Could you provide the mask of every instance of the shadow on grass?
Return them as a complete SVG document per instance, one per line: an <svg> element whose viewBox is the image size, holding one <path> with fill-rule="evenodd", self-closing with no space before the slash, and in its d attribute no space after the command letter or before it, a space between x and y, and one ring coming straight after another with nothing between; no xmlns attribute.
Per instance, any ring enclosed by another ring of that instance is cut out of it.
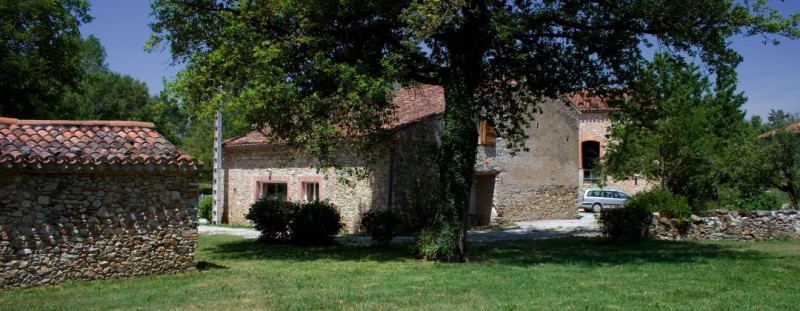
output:
<svg viewBox="0 0 800 311"><path fill-rule="evenodd" d="M474 245L472 250L468 252L468 258L470 262L526 266L533 264L546 263L572 264L590 266L635 264L642 263L688 263L705 262L711 260L734 260L758 262L773 254L746 249L745 245L729 244L706 243L689 241L647 241L625 244L611 244L600 238L568 238L528 241L508 241L497 243L482 243Z"/></svg>
<svg viewBox="0 0 800 311"><path fill-rule="evenodd" d="M723 244L686 241L677 242L661 241L646 241L630 244L610 244L599 238L558 238L560 239L506 241L469 244L467 259L468 263L495 264L517 266L528 266L541 263L573 264L591 266L648 263L680 263L703 262L711 260L733 260L758 262L774 254L746 249L745 244L729 243ZM323 260L389 262L417 260L413 255L409 244L394 244L389 248L374 248L365 243L351 243L327 247L306 247L286 245L269 245L253 240L237 240L235 241L224 241L210 245L207 249L212 259L233 260L271 260L304 261Z"/></svg>
<svg viewBox="0 0 800 311"><path fill-rule="evenodd" d="M414 260L408 244L394 244L387 248L375 248L366 243L349 243L324 247L265 244L256 240L239 240L230 242L222 242L208 249L213 259L240 260L280 260L301 261L324 260L351 261L375 261L380 262Z"/></svg>
<svg viewBox="0 0 800 311"><path fill-rule="evenodd" d="M224 269L228 269L228 267L209 262L203 261L199 261L198 263L197 261L196 269L200 271L215 270Z"/></svg>

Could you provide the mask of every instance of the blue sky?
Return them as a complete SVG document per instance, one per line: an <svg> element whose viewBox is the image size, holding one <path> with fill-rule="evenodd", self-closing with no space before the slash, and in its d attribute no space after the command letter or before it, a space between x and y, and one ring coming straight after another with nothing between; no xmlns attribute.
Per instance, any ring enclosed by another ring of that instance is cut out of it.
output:
<svg viewBox="0 0 800 311"><path fill-rule="evenodd" d="M150 89L151 94L157 94L163 87L162 80L172 78L181 69L170 66L168 51L149 53L142 50L151 32L147 24L151 21L149 1L137 0L97 0L92 2L91 14L95 20L81 27L84 36L95 35L106 48L108 64L112 70L129 75L146 83ZM759 36L748 38L734 38L731 46L744 56L744 61L739 67L739 90L744 92L749 100L743 107L749 115L756 114L764 116L772 109L781 109L794 113L800 113L800 40L783 40L779 46L763 45ZM770 4L777 8L783 13L800 12L800 1L790 0L784 2L772 0Z"/></svg>

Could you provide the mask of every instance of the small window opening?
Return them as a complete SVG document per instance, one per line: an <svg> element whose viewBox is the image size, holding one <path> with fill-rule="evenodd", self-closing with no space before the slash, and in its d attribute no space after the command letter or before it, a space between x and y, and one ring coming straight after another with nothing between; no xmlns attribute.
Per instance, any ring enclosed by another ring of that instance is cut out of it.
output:
<svg viewBox="0 0 800 311"><path fill-rule="evenodd" d="M261 190L260 197L266 197L267 199L274 200L286 201L287 199L288 188L287 183L261 183Z"/></svg>
<svg viewBox="0 0 800 311"><path fill-rule="evenodd" d="M309 183L304 183L305 195L305 200L308 202L312 202L319 201L319 183L315 182L307 182Z"/></svg>

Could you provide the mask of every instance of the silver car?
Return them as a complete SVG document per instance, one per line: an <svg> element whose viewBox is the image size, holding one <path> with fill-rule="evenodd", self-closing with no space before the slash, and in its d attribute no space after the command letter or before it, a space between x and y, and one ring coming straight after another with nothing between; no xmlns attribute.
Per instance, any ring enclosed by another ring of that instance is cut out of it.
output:
<svg viewBox="0 0 800 311"><path fill-rule="evenodd" d="M579 201L581 202L580 207L587 211L596 212L600 212L603 208L610 207L622 206L630 196L622 191L613 189L590 188L588 189L584 189L580 192Z"/></svg>

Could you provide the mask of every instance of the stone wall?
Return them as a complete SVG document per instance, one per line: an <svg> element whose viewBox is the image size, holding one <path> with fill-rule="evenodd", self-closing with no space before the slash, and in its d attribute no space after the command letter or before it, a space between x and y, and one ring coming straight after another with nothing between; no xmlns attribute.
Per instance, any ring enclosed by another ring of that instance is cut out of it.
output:
<svg viewBox="0 0 800 311"><path fill-rule="evenodd" d="M150 172L112 175L100 173L77 173L41 174L3 171L0 179L0 288L54 284L69 279L94 280L141 275L174 273L194 266L194 252L197 241L197 221L198 175L194 173L159 174Z"/></svg>
<svg viewBox="0 0 800 311"><path fill-rule="evenodd" d="M497 215L491 222L498 225L509 221L521 221L547 219L571 219L577 217L577 195L579 188L578 150L579 128L579 112L573 107L557 100L546 100L540 104L541 114L537 114L526 134L530 137L524 142L529 151L521 151L514 155L505 147L506 141L498 137L496 147L479 147L476 169L477 174L496 174L492 215Z"/></svg>
<svg viewBox="0 0 800 311"><path fill-rule="evenodd" d="M385 163L374 164L368 177L361 179L350 176L345 170L329 169L318 171L312 167L315 163L305 158L288 159L289 150L281 147L257 146L249 147L228 147L223 149L224 187L225 198L224 207L227 222L234 225L252 225L244 217L258 197L259 183L270 182L286 182L288 190L288 200L295 201L305 200L301 196L304 181L312 181L320 183L320 199L328 200L338 207L347 231L354 232L358 226L360 214L374 206L387 206L386 190ZM344 168L349 169L368 168L368 163L351 156L342 158Z"/></svg>
<svg viewBox="0 0 800 311"><path fill-rule="evenodd" d="M693 215L690 219L682 221L673 219L661 218L658 214L654 214L648 229L651 236L661 240L680 240L684 239L711 240L729 239L736 240L764 240L786 238L800 238L800 210L783 210L781 211L710 211L703 217Z"/></svg>
<svg viewBox="0 0 800 311"><path fill-rule="evenodd" d="M370 173L366 179L358 179L333 169L318 171L312 167L314 162L303 158L287 159L288 149L278 146L232 146L223 148L223 157L226 222L237 225L249 225L244 217L257 196L259 182L287 182L290 200L302 200L299 190L305 178L319 178L321 198L328 199L339 208L347 231L352 232L358 228L361 213L373 208L383 209L389 207L402 209L411 204L416 190L438 183L438 170L434 160L443 126L442 116L432 116L398 130L394 134L390 150L377 148L379 163L367 163L342 151L343 166L347 168L368 168ZM530 151L511 155L502 138L498 138L496 146L479 146L475 168L477 176L494 176L495 184L491 199L491 211L482 211L477 214L491 215L493 223L543 219L569 219L577 217L577 193L579 189L578 150L578 124L579 112L573 107L557 100L546 100L541 104L542 114L538 115L526 132L531 137L525 142Z"/></svg>

